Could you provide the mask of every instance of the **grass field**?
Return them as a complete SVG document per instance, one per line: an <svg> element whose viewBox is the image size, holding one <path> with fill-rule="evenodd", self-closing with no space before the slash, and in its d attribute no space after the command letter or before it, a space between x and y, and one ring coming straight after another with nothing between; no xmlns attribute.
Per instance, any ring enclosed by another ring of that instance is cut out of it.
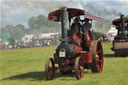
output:
<svg viewBox="0 0 128 85"><path fill-rule="evenodd" d="M103 43L104 53L104 68L103 73L98 74L94 74L89 70L85 69L84 79L82 80L76 80L74 74L66 75L61 75L58 70L58 72L56 72L56 76L55 76L54 80L48 81L45 79L44 66L45 61L48 57L52 57L52 56L55 51L55 48L57 47L51 47L33 48L20 49L8 50L1 50L0 53L0 85L62 85L60 84L65 85L128 85L128 57L114 57L113 52L109 49L112 47L110 43Z"/></svg>

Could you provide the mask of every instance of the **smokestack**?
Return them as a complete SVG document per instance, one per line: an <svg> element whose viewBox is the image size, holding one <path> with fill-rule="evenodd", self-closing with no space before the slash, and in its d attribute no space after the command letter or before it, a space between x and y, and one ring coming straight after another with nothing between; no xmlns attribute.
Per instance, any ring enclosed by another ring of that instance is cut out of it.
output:
<svg viewBox="0 0 128 85"><path fill-rule="evenodd" d="M62 31L61 29L62 33L62 42L66 42L67 40L67 31L69 28L69 23L68 16L68 12L66 7L62 8L61 9L61 25Z"/></svg>
<svg viewBox="0 0 128 85"><path fill-rule="evenodd" d="M122 15L120 16L121 26L121 30L124 37L126 37L125 30L125 22L124 15Z"/></svg>
<svg viewBox="0 0 128 85"><path fill-rule="evenodd" d="M125 24L124 15L121 15L120 17L121 21L120 19L121 23L122 30L125 30Z"/></svg>

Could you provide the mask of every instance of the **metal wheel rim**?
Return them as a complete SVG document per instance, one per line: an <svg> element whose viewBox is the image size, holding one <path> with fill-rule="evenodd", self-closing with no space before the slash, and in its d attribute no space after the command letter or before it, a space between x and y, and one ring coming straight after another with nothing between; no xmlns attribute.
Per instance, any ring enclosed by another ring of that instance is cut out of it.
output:
<svg viewBox="0 0 128 85"><path fill-rule="evenodd" d="M96 56L97 56L98 54L98 58L96 57L96 61L97 65L98 72L102 72L103 70L103 51L100 43L97 44L96 52ZM100 47L100 48L99 49L99 47Z"/></svg>
<svg viewBox="0 0 128 85"><path fill-rule="evenodd" d="M97 73L99 73L103 71L103 51L102 46L100 42L100 41L95 40L93 41L92 42L90 48L90 53L92 53L93 59L93 61L90 65L92 72Z"/></svg>
<svg viewBox="0 0 128 85"><path fill-rule="evenodd" d="M77 57L75 61L75 71L76 79L80 80L83 79L84 73L83 64L80 58L81 57Z"/></svg>
<svg viewBox="0 0 128 85"><path fill-rule="evenodd" d="M45 65L45 69L46 75L47 80L52 80L54 76L55 72L54 68L55 68L54 62L52 58L48 58L46 61ZM51 67L50 65L51 62Z"/></svg>

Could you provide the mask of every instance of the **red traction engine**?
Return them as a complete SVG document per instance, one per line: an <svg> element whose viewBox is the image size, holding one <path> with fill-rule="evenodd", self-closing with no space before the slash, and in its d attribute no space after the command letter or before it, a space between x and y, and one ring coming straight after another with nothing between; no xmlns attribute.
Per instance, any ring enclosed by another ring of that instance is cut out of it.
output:
<svg viewBox="0 0 128 85"><path fill-rule="evenodd" d="M83 79L84 74L84 70L85 68L90 69L94 73L99 73L103 71L103 51L102 46L100 41L94 40L93 40L92 36L92 32L89 30L84 31L80 32L80 29L78 25L76 27L73 22L72 26L71 24L70 26L71 20L73 17L84 16L84 18L91 20L95 20L99 21L102 19L97 17L96 17L86 14L85 14L84 10L79 9L67 8L61 8L61 9L54 11L50 13L49 12L48 18L49 20L61 22L61 26L62 36L60 45L57 47L56 52L54 55L54 58L49 58L46 60L45 67L46 76L47 80L51 80L54 78L55 72L55 71L59 70L61 74L68 74L73 72L71 71L75 71L75 75L77 80ZM79 20L79 21L81 24L82 27L83 20ZM72 21L74 21L73 19ZM78 24L77 22L76 24ZM59 65L56 65L57 64Z"/></svg>

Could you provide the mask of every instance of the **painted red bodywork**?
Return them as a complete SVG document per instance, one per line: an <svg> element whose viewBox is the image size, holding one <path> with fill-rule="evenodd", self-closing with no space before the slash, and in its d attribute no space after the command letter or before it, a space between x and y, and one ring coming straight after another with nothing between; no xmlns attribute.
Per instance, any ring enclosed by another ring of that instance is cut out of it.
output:
<svg viewBox="0 0 128 85"><path fill-rule="evenodd" d="M101 21L103 19L95 16L90 15L85 13L85 18L92 20Z"/></svg>
<svg viewBox="0 0 128 85"><path fill-rule="evenodd" d="M90 53L82 53L84 54L80 54L81 60L82 58L83 63L91 63L92 61L92 54Z"/></svg>
<svg viewBox="0 0 128 85"><path fill-rule="evenodd" d="M77 36L75 33L74 36L69 36L68 39L70 43L71 43L73 48L74 48L74 55L72 56L74 56L82 51L81 44L82 40L80 36Z"/></svg>
<svg viewBox="0 0 128 85"><path fill-rule="evenodd" d="M88 38L87 36L88 39L87 40L89 47L92 40L90 32L89 32L86 34L84 33L78 36L75 34L73 36L69 36L68 38L70 45L71 43L74 50L74 52L73 56L75 56L79 54L79 58L80 56L84 64L85 63L91 63L92 61L92 54L88 52L84 52L82 48L81 47L82 39L82 35L88 35ZM67 58L63 60L60 59L62 58L59 58L55 53L54 55L54 60L55 64L58 64L63 62L67 67L69 63L70 64L74 64L75 62L75 58L69 59ZM65 70L64 67L63 70ZM80 53L83 52L85 53Z"/></svg>

